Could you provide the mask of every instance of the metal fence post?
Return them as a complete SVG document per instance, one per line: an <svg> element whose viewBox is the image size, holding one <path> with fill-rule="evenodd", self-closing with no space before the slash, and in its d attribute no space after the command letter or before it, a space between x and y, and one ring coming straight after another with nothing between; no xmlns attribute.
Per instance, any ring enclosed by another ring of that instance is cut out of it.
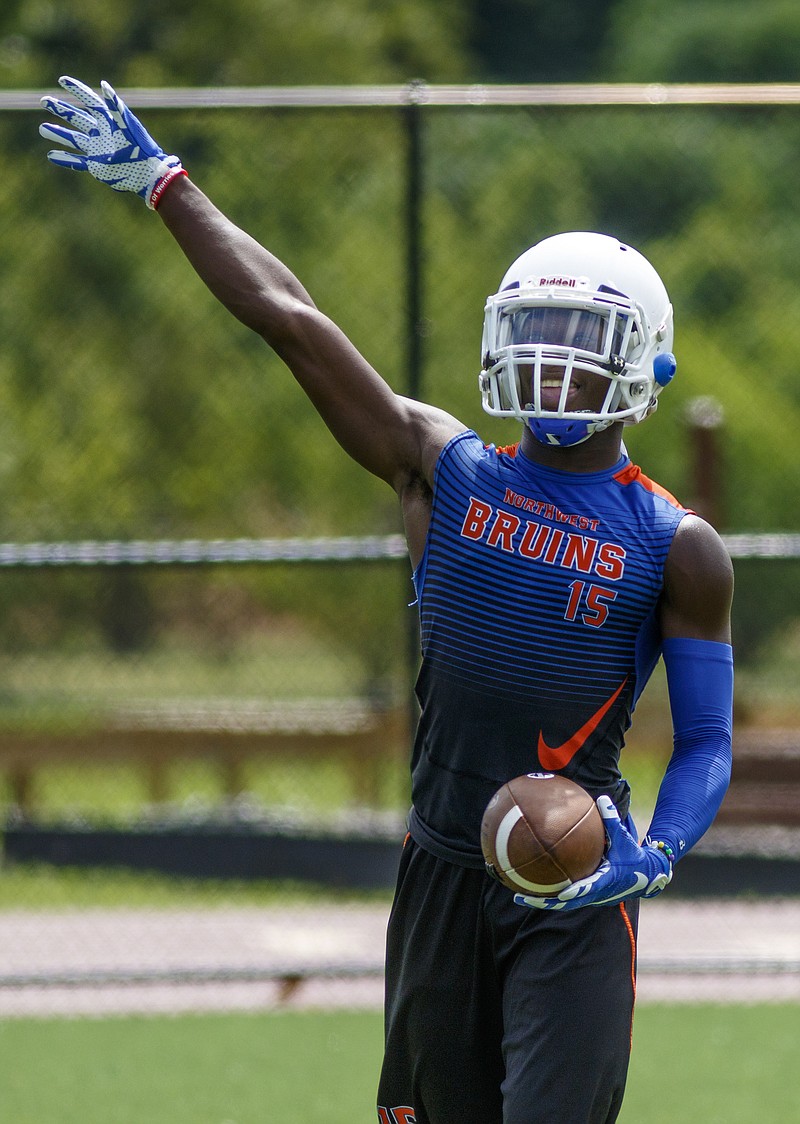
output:
<svg viewBox="0 0 800 1124"><path fill-rule="evenodd" d="M405 186L406 254L406 388L408 396L418 400L423 392L424 333L423 258L423 229L422 214L423 192L423 171L422 102L425 96L425 83L415 79L408 86L408 100L402 111L406 137L406 182ZM413 736L418 716L414 687L419 659L419 630L417 612L407 613L406 636L407 640L408 714L409 735Z"/></svg>

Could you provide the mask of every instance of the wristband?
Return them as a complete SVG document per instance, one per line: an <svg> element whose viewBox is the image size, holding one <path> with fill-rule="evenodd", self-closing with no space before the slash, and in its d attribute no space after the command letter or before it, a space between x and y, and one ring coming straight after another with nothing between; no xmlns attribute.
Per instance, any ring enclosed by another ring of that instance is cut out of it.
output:
<svg viewBox="0 0 800 1124"><path fill-rule="evenodd" d="M659 840L653 840L648 837L644 840L646 844L663 852L667 858L670 864L670 868L674 865L675 857L674 851L666 842Z"/></svg>
<svg viewBox="0 0 800 1124"><path fill-rule="evenodd" d="M171 168L158 181L150 194L147 204L150 209L156 211L160 203L167 188L179 177L189 175L181 165L178 166Z"/></svg>

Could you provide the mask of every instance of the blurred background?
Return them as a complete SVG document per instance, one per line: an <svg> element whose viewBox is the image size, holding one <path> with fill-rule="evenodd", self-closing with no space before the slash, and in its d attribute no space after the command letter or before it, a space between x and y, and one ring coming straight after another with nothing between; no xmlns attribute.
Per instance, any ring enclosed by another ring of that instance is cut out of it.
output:
<svg viewBox="0 0 800 1124"><path fill-rule="evenodd" d="M484 301L515 256L538 239L564 229L604 230L636 245L656 264L675 305L678 373L652 421L625 434L634 461L725 535L736 563L737 779L715 830L682 867L684 894L798 893L800 533L797 511L800 416L800 114L790 95L800 77L800 8L786 0L731 4L728 0L562 0L557 6L525 0L173 0L173 4L8 0L0 14L0 657L0 755L5 853L0 879L0 925L8 928L0 980L0 1015L70 1009L80 986L270 983L279 988L246 1003L286 1001L306 975L380 977L380 937L405 817L416 639L413 594L393 494L341 454L276 357L215 304L142 202L47 165L37 99L65 72L96 86L107 78L225 212L282 258L395 389L439 404L499 444L517 439L513 426L483 416L476 391ZM672 739L660 672L642 702L623 761L644 828ZM219 911L292 910L291 948L266 941L232 955L230 933L192 945ZM772 84L756 104L671 104L668 88L697 83ZM494 104L482 87L585 85L584 103ZM342 939L314 945L309 891L336 909ZM642 84L651 90L634 104L597 104L596 84ZM291 87L240 105L231 91ZM123 931L93 940L110 913L125 917ZM172 909L187 928L144 931ZM458 105L436 105L436 86L462 90ZM792 945L781 981L800 961Z"/></svg>

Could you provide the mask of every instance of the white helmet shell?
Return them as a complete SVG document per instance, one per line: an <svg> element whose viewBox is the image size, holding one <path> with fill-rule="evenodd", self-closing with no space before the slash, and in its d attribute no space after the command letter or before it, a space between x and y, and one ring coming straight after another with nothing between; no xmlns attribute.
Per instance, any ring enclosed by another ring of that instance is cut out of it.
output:
<svg viewBox="0 0 800 1124"><path fill-rule="evenodd" d="M508 269L496 294L488 298L485 311L482 353L483 367L479 380L483 407L489 414L524 419L540 442L553 445L574 445L616 422L635 425L655 410L659 393L674 375L672 304L659 275L643 255L609 235L573 231L549 237L523 253ZM605 400L596 412L566 409L573 372L582 370L606 377L609 384ZM557 405L542 403L542 369L552 384L554 371L559 373L561 389Z"/></svg>

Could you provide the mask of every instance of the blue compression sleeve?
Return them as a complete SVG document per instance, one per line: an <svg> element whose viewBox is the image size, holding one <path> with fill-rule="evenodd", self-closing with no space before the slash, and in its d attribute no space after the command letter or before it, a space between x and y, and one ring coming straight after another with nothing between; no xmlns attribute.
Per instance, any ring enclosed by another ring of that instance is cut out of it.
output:
<svg viewBox="0 0 800 1124"><path fill-rule="evenodd" d="M733 659L730 644L684 638L671 638L664 641L663 646L674 732L674 749L660 787L647 839L662 841L672 848L676 861L686 854L710 826L719 808L730 781L732 754Z"/></svg>

